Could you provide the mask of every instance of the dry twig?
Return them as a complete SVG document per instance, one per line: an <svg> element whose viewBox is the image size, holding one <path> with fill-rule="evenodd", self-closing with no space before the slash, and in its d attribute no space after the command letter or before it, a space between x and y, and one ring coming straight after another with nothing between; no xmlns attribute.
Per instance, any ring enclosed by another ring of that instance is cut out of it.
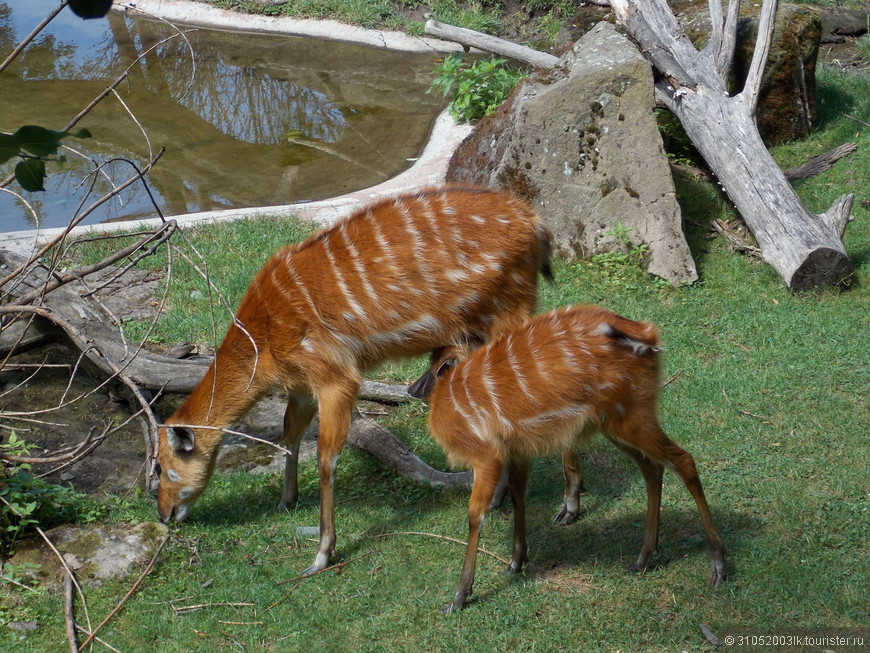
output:
<svg viewBox="0 0 870 653"><path fill-rule="evenodd" d="M307 575L302 575L276 583L275 586L278 586L293 582L305 580L328 571L342 568L351 563L375 553L377 551L369 551L369 552L349 560L329 566L323 569Z"/></svg>
<svg viewBox="0 0 870 653"><path fill-rule="evenodd" d="M468 543L458 539L436 534L421 532L392 532L373 536L369 539L378 539L386 537L410 535L422 536L445 540L459 544L466 547ZM492 557L501 562L507 565L509 561L493 553L482 548L478 548L479 552Z"/></svg>
<svg viewBox="0 0 870 653"><path fill-rule="evenodd" d="M263 610L264 613L269 611L285 600L287 598L299 587L300 583L297 583L279 599L273 603Z"/></svg>
<svg viewBox="0 0 870 653"><path fill-rule="evenodd" d="M216 603L200 604L175 608L174 609L175 614L179 616L187 613L215 607L256 607L255 603L243 602L220 602Z"/></svg>
<svg viewBox="0 0 870 653"><path fill-rule="evenodd" d="M768 422L768 418L764 416L751 413L747 411L740 409L735 406L735 410L742 414L746 416L752 417L763 421L766 423ZM726 401L729 405L734 406L725 389L726 388L722 388L722 392L724 397Z"/></svg>
<svg viewBox="0 0 870 653"><path fill-rule="evenodd" d="M77 637L73 603L74 599L72 576L68 571L64 576L64 613L67 639L72 653L78 653L78 642Z"/></svg>

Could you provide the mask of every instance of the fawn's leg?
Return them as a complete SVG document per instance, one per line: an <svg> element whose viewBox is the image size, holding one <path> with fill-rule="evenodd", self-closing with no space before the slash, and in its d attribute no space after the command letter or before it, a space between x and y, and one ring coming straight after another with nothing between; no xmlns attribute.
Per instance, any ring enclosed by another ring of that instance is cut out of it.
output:
<svg viewBox="0 0 870 653"><path fill-rule="evenodd" d="M452 602L442 608L443 613L448 614L463 607L468 597L472 594L478 545L485 516L496 488L503 466L502 461L494 458L488 460L484 463L474 465L474 479L468 511L469 533L465 556L458 586Z"/></svg>

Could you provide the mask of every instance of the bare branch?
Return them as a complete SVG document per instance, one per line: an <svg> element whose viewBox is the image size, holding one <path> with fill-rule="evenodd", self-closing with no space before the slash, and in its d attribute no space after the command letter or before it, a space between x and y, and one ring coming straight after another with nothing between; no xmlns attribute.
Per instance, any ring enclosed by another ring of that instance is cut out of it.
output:
<svg viewBox="0 0 870 653"><path fill-rule="evenodd" d="M71 272L63 275L54 275L54 279L35 291L16 300L16 305L24 305L32 303L37 297L44 296L59 287L111 266L120 260L128 257L141 249L143 251L126 266L117 272L101 286L84 295L91 294L121 276L141 260L155 253L156 249L170 238L177 228L176 220L169 220L158 227L156 231L146 233L141 239L126 247L114 252L108 257L97 263L77 268Z"/></svg>
<svg viewBox="0 0 870 653"><path fill-rule="evenodd" d="M36 457L20 456L0 453L0 459L11 462L29 464L41 464L61 462L77 457L80 452L91 445L96 427L92 427L85 438L73 451L60 455L49 457Z"/></svg>
<svg viewBox="0 0 870 653"><path fill-rule="evenodd" d="M17 58L17 57L33 40L67 5L67 0L61 0L60 5L53 10L18 44L4 61L0 65L0 73Z"/></svg>
<svg viewBox="0 0 870 653"><path fill-rule="evenodd" d="M127 593L115 607L91 633L79 648L79 651L84 650L96 636L96 633L118 613L127 601L135 592L153 568L163 548L170 538L170 534L167 534L160 543L153 557L145 569Z"/></svg>
<svg viewBox="0 0 870 653"><path fill-rule="evenodd" d="M736 44L737 20L739 13L740 0L729 0L727 18L723 16L721 0L709 0L708 5L712 28L710 41L707 47L711 52L716 64L716 68L723 83L727 80L728 73L730 69Z"/></svg>
<svg viewBox="0 0 870 653"><path fill-rule="evenodd" d="M699 56L697 51L672 13L664 0L649 0L644 3L639 3L635 0L609 0L619 22L627 27L630 36L637 44L644 44L640 48L672 86L694 88L697 84L694 74L685 65L695 60Z"/></svg>
<svg viewBox="0 0 870 653"><path fill-rule="evenodd" d="M712 52L717 64L719 68L720 55L724 41L724 20L722 11L721 0L709 0L708 4L711 23L711 33L708 47Z"/></svg>
<svg viewBox="0 0 870 653"><path fill-rule="evenodd" d="M77 215L60 234L51 239L42 247L14 269L4 278L0 282L0 288L19 276L26 268L66 239L73 228L77 225L95 209L137 181L144 181L144 177L162 156L166 150L162 149L148 164L144 169L140 170L133 163L128 161L136 170L136 174L91 205L86 211ZM150 190L145 184L147 189L150 197Z"/></svg>
<svg viewBox="0 0 870 653"><path fill-rule="evenodd" d="M441 23L434 20L428 20L425 25L425 32L430 35L459 43L467 49L471 47L507 57L523 63L542 68L552 68L558 61L558 57L515 43L473 30L463 28Z"/></svg>
<svg viewBox="0 0 870 653"><path fill-rule="evenodd" d="M778 5L778 0L764 0L759 23L755 48L744 88L741 94L745 97L750 115L756 115L764 69L766 64L772 41L773 32L775 24L775 17Z"/></svg>
<svg viewBox="0 0 870 653"><path fill-rule="evenodd" d="M72 653L78 653L77 626L75 621L73 601L74 597L73 588L72 577L68 572L64 576L64 612L66 628L66 635Z"/></svg>

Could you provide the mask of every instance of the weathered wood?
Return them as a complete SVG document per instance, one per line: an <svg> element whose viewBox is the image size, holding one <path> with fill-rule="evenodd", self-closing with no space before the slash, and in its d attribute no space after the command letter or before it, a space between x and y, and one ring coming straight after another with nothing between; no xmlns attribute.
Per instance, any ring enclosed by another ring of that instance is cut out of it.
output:
<svg viewBox="0 0 870 653"><path fill-rule="evenodd" d="M353 420L349 432L347 441L350 445L374 455L399 475L437 488L452 487L471 488L473 477L471 472L445 472L434 469L425 463L408 448L409 447L390 431L373 420L360 417Z"/></svg>
<svg viewBox="0 0 870 653"><path fill-rule="evenodd" d="M761 140L754 117L758 86L770 37L770 29L761 29L744 92L729 97L721 71L722 59L730 60L730 52L720 42L729 41L723 30L737 27L726 22L717 28L724 35L714 40L717 48L709 46L700 52L694 48L664 0L610 0L618 20L661 76L655 86L656 98L679 118L687 134L718 179L755 237L765 261L777 270L791 290L844 285L852 280L854 269L842 243L842 234L851 217L852 194L842 197L825 213L816 215L810 212L799 198ZM763 12L768 25L776 10L776 0L765 0ZM734 15L739 0L730 0L728 16ZM722 12L713 10L713 17L721 20Z"/></svg>
<svg viewBox="0 0 870 653"><path fill-rule="evenodd" d="M425 30L427 34L459 43L467 48L475 48L496 54L540 68L550 68L556 65L558 58L531 48L472 30L444 24L434 20L428 20L425 26Z"/></svg>
<svg viewBox="0 0 870 653"><path fill-rule="evenodd" d="M785 176L789 181L794 180L807 178L828 170L832 167L832 164L854 152L857 148L857 143L846 143L826 152L810 158L807 162L793 169L784 172Z"/></svg>
<svg viewBox="0 0 870 653"><path fill-rule="evenodd" d="M656 99L678 117L690 139L718 179L758 242L763 257L781 276L792 291L850 284L855 271L842 243L842 234L851 218L852 194L841 197L826 213L814 214L804 205L764 145L754 120L761 79L771 40L778 0L765 0L753 58L743 92L730 97L725 82L733 59L740 0L730 0L725 14L718 0L709 2L712 25L710 44L699 53L678 23L665 0L609 0L618 21L661 77L655 84ZM469 30L429 21L425 29L429 34L453 40L465 45L527 61L528 53L506 47L507 42ZM535 60L534 66L553 67L559 59L546 54Z"/></svg>

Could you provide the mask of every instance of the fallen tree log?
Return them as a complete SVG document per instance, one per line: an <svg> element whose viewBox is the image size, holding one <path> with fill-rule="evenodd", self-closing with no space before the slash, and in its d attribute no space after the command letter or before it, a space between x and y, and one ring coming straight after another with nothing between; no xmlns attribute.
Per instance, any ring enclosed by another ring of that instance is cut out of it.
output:
<svg viewBox="0 0 870 653"><path fill-rule="evenodd" d="M393 433L373 420L360 417L353 420L348 434L347 443L360 450L365 451L375 456L399 475L437 488L456 487L471 488L473 477L471 472L445 472L437 470L424 463Z"/></svg>
<svg viewBox="0 0 870 653"><path fill-rule="evenodd" d="M556 65L558 58L554 56L534 49L473 30L457 27L432 20L428 20L425 25L425 32L429 35L459 43L467 49L472 47L499 55L540 68L550 68Z"/></svg>
<svg viewBox="0 0 870 653"><path fill-rule="evenodd" d="M762 141L755 119L763 71L772 38L777 0L764 0L753 60L742 92L730 96L726 87L737 39L737 23L740 0L729 0L727 15L718 0L709 1L712 32L709 44L700 52L695 48L664 0L609 0L618 21L658 74L655 84L655 98L677 116L691 140L754 235L764 261L773 267L792 290L849 285L855 271L842 243L854 198L851 193L840 198L824 213L814 214L804 205ZM472 31L430 22L427 33L511 57L509 43L487 35L471 38ZM559 60L542 58L535 65L550 68Z"/></svg>
<svg viewBox="0 0 870 653"><path fill-rule="evenodd" d="M763 259L780 274L789 288L795 290L846 285L852 281L854 269L842 242L854 197L850 194L840 198L823 214L813 214L799 198L761 140L755 120L761 78L771 40L777 0L765 0L754 54L744 89L736 95L728 95L725 82L730 69L735 45L739 0L729 0L726 16L718 0L709 2L712 32L709 44L700 52L694 47L664 0L610 0L618 21L659 74L655 87L656 98L678 117L690 139L716 176L756 239Z"/></svg>
<svg viewBox="0 0 870 653"><path fill-rule="evenodd" d="M824 153L812 157L805 163L793 169L784 172L786 179L790 180L804 179L821 173L830 169L835 162L849 155L857 149L857 143L849 142L832 149Z"/></svg>

